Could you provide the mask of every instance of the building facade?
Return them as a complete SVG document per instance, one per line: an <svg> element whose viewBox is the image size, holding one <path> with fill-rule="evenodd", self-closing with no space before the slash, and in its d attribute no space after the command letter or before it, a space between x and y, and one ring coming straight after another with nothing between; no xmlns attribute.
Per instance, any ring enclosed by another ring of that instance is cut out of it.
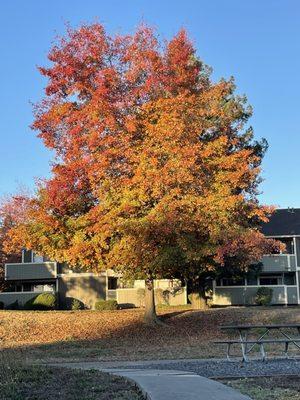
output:
<svg viewBox="0 0 300 400"><path fill-rule="evenodd" d="M40 256L29 250L22 250L22 262L18 263L10 263L5 265L5 279L9 285L5 292L0 293L0 300L7 307L17 301L22 306L29 300L39 294L47 292L56 293L59 301L60 308L65 309L69 308L74 298L81 301L86 308L93 309L97 300L104 300L113 299L117 300L118 304L125 307L138 307L143 306L145 285L143 280L137 280L130 282L123 281L121 276L110 270L101 273L83 272L68 268L67 265L51 261L45 257ZM155 295L157 304L182 305L187 303L187 296L186 287L182 287L180 281L165 279L155 281Z"/></svg>
<svg viewBox="0 0 300 400"><path fill-rule="evenodd" d="M255 304L255 296L259 287L269 287L273 290L272 304L277 305L296 305L300 304L300 294L299 290L300 272L300 209L278 209L272 216L267 224L263 224L262 231L266 236L283 242L286 247L285 251L280 254L268 254L263 257L262 262L262 267L259 273L254 275L249 274L242 278L238 279L227 278L218 279L213 282L213 303L216 305L250 305Z"/></svg>
<svg viewBox="0 0 300 400"><path fill-rule="evenodd" d="M19 304L23 305L30 299L40 293L49 292L57 294L61 308L68 308L72 299L79 299L86 308L93 309L97 300L102 299L116 299L120 305L134 306L139 307L143 305L144 289L144 282L136 280L131 282L123 282L121 276L116 274L112 271L107 271L97 274L71 270L66 265L53 262L44 257L37 255L32 251L23 250L22 255L22 262L6 264L5 269L5 279L9 284L8 291L0 293L0 300L7 306L18 300ZM216 306L241 305L254 305L258 287L270 287L273 292L272 305L296 305L300 304L299 284L300 280L300 209L280 209L275 212L268 223L261 228L266 236L280 240L286 245L286 250L281 254L269 254L264 256L262 260L262 267L258 274L249 274L239 279L224 277L213 281L212 288L212 303ZM181 286L177 280L166 280L155 281L155 289L156 303L161 304L179 305L188 304L187 288Z"/></svg>

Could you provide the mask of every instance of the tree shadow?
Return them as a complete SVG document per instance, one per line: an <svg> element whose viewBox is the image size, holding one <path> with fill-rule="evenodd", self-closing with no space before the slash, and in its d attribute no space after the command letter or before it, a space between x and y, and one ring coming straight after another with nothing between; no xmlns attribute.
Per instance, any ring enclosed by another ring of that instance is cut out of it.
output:
<svg viewBox="0 0 300 400"><path fill-rule="evenodd" d="M168 320L179 315L185 314L193 311L195 310L189 309L185 309L187 310L182 310L174 312L171 312L164 315L160 315L159 317L164 321Z"/></svg>
<svg viewBox="0 0 300 400"><path fill-rule="evenodd" d="M223 339L225 334L220 329L221 325L248 323L264 323L279 317L282 321L300 323L300 314L293 309L257 308L236 308L214 309L203 312L199 311L179 310L171 312L167 312L160 317L167 323L162 325L148 326L143 325L143 314L141 310L123 310L108 312L87 311L39 312L3 312L3 316L7 313L6 323L2 320L0 326L0 353L8 359L18 356L21 360L31 362L86 361L105 361L157 359L205 358L225 356L225 350L213 344L214 340ZM16 323L19 317L21 322Z"/></svg>

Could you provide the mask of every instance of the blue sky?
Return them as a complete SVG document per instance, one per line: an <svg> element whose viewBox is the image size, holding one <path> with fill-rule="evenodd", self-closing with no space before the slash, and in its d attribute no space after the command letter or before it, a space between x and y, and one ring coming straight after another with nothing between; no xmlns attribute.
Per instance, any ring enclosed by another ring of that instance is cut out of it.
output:
<svg viewBox="0 0 300 400"><path fill-rule="evenodd" d="M170 37L181 27L186 27L197 47L199 56L208 64L212 66L214 79L234 75L239 93L245 93L254 109L254 114L251 121L257 137L265 137L269 143L269 149L263 164L262 202L283 207L300 207L300 186L299 182L300 160L300 0L209 0L119 0L84 0L51 0L46 1L32 0L2 0L0 4L0 88L1 141L0 154L0 195L11 193L23 185L33 187L35 177L48 176L51 155L29 127L32 121L32 107L29 102L36 102L42 95L45 82L36 69L36 65L45 65L47 53L56 35L65 33L65 21L76 27L82 22L93 22L96 18L103 23L110 33L132 32L141 21L154 25L162 37Z"/></svg>

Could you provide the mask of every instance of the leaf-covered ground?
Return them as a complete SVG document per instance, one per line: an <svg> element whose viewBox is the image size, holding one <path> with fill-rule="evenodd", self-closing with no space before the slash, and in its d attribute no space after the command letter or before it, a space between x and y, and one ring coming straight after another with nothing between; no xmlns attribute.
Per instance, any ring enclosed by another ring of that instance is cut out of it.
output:
<svg viewBox="0 0 300 400"><path fill-rule="evenodd" d="M104 312L100 311L66 311L44 312L14 311L0 311L0 330L1 346L9 353L13 349L17 349L23 358L41 360L96 360L123 360L194 358L225 357L225 348L213 344L214 340L228 337L219 330L220 324L243 323L258 323L300 322L300 313L297 307L286 308L282 307L272 307L268 308L256 307L249 308L239 307L212 309L205 311L193 311L187 308L165 308L159 311L166 324L162 326L149 327L142 324L143 310L135 309Z"/></svg>

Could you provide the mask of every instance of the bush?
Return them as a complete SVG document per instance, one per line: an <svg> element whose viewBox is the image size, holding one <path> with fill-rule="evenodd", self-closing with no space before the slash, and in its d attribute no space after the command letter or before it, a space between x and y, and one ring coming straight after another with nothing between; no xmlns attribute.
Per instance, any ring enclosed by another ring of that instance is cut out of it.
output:
<svg viewBox="0 0 300 400"><path fill-rule="evenodd" d="M42 293L27 301L24 306L24 309L31 310L53 310L57 307L56 306L57 303L55 294L51 293Z"/></svg>
<svg viewBox="0 0 300 400"><path fill-rule="evenodd" d="M73 298L71 304L71 310L75 311L84 309L84 303L79 300L75 298Z"/></svg>
<svg viewBox="0 0 300 400"><path fill-rule="evenodd" d="M273 291L271 288L263 287L259 287L261 288L258 288L255 299L255 303L258 305L268 305L270 304L272 299Z"/></svg>
<svg viewBox="0 0 300 400"><path fill-rule="evenodd" d="M1 300L0 302L0 310L3 310L4 308L4 304Z"/></svg>
<svg viewBox="0 0 300 400"><path fill-rule="evenodd" d="M116 300L98 300L95 304L95 309L98 310L117 310L118 308L118 304Z"/></svg>

